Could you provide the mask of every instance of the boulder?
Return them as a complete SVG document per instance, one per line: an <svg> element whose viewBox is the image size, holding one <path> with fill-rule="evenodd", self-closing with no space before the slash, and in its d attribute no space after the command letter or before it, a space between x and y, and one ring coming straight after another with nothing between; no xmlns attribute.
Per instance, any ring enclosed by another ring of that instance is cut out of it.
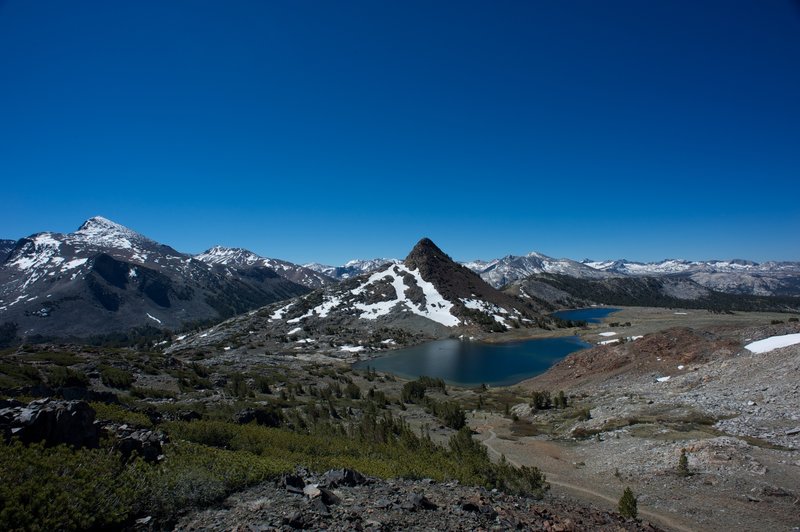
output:
<svg viewBox="0 0 800 532"><path fill-rule="evenodd" d="M168 442L168 437L162 432L143 429L131 430L125 424L117 429L117 436L118 440L115 446L120 452L125 460L130 459L134 452L145 461L153 463L163 459L163 445Z"/></svg>
<svg viewBox="0 0 800 532"><path fill-rule="evenodd" d="M270 427L279 427L282 425L283 419L280 411L269 409L257 409L249 408L241 411L236 414L235 419L236 423L241 424L246 424L255 421L257 424Z"/></svg>
<svg viewBox="0 0 800 532"><path fill-rule="evenodd" d="M351 487L368 483L368 479L363 475L357 471L350 469L338 469L336 470L330 470L324 474L323 479L324 484L330 487L346 486Z"/></svg>
<svg viewBox="0 0 800 532"><path fill-rule="evenodd" d="M0 428L4 434L7 443L13 435L24 443L45 442L48 446L66 444L76 448L86 447L95 448L99 446L99 432L95 423L95 411L84 401L60 401L46 398L33 401L25 406L12 406L0 409Z"/></svg>
<svg viewBox="0 0 800 532"><path fill-rule="evenodd" d="M408 511L425 510L435 510L439 507L424 496L426 495L418 493L413 493L409 495L407 500L401 504L401 508Z"/></svg>

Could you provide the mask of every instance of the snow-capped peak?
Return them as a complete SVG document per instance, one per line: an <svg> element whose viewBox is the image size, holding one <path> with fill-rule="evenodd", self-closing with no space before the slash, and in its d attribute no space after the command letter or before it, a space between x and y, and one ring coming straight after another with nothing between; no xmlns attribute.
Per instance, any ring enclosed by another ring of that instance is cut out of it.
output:
<svg viewBox="0 0 800 532"><path fill-rule="evenodd" d="M194 257L197 259L210 264L221 264L235 266L251 265L265 260L264 258L244 248L230 248L217 245Z"/></svg>
<svg viewBox="0 0 800 532"><path fill-rule="evenodd" d="M108 246L120 249L132 249L135 242L152 242L142 235L122 225L101 216L95 216L83 223L73 236L90 244L101 246Z"/></svg>

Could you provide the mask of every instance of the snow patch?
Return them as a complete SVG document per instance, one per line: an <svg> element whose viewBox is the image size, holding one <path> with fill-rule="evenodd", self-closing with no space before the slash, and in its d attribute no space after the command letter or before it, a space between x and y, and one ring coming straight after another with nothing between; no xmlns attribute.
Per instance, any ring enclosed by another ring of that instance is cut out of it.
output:
<svg viewBox="0 0 800 532"><path fill-rule="evenodd" d="M360 352L366 349L362 346L349 346L345 345L347 346L341 346L338 351L349 352Z"/></svg>
<svg viewBox="0 0 800 532"><path fill-rule="evenodd" d="M62 266L62 271L66 271L77 268L81 266L87 262L88 258L81 258L77 259L73 259Z"/></svg>
<svg viewBox="0 0 800 532"><path fill-rule="evenodd" d="M155 321L160 324L163 322L159 319L151 315L152 314L147 313L147 317L154 321Z"/></svg>
<svg viewBox="0 0 800 532"><path fill-rule="evenodd" d="M599 333L599 336L608 337L612 336L616 336L618 334L615 332L603 332Z"/></svg>
<svg viewBox="0 0 800 532"><path fill-rule="evenodd" d="M294 304L295 303L292 303L280 308L273 313L270 317L270 320L278 320L282 319L285 314Z"/></svg>
<svg viewBox="0 0 800 532"><path fill-rule="evenodd" d="M773 350L797 344L800 344L800 333L793 334L774 336L770 337L745 345L745 349L747 349L753 353L760 354L769 352Z"/></svg>

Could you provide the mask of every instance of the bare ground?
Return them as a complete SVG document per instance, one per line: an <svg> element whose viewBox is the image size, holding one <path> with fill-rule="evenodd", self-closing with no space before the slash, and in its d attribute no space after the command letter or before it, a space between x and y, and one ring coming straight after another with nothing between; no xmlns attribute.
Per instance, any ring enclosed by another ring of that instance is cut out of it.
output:
<svg viewBox="0 0 800 532"><path fill-rule="evenodd" d="M537 466L545 472L555 492L608 508L615 508L624 488L630 485L638 497L641 515L666 528L680 530L790 530L800 526L800 345L757 356L743 349L744 343L773 335L800 331L798 324L787 322L788 315L751 313L721 316L703 311L630 308L611 316L606 323L575 331L592 344L615 338L644 336L636 340L603 346L573 354L543 375L522 383L516 392L538 390L565 390L574 406L570 410L533 412L525 402L511 409L520 421L514 422L506 416L478 412L469 421L493 456L502 455L515 464ZM687 449L690 476L680 476L676 471L681 449ZM572 410L588 408L592 418L582 422L572 416ZM609 327L610 321L631 322L631 326ZM601 331L618 334L600 336Z"/></svg>

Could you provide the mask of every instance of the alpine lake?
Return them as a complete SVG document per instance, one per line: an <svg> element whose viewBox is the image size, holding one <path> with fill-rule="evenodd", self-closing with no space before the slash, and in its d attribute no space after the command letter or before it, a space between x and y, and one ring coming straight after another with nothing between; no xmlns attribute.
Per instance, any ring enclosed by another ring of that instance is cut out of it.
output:
<svg viewBox="0 0 800 532"><path fill-rule="evenodd" d="M440 378L451 384L468 387L483 384L498 386L512 385L545 372L555 363L572 353L592 346L576 336L534 339L504 343L488 343L457 339L440 340L394 351L384 357L359 361L352 366L356 369L370 368L411 379L421 376ZM566 320L580 320L592 323L597 323L619 309L602 307L557 312L553 315Z"/></svg>

